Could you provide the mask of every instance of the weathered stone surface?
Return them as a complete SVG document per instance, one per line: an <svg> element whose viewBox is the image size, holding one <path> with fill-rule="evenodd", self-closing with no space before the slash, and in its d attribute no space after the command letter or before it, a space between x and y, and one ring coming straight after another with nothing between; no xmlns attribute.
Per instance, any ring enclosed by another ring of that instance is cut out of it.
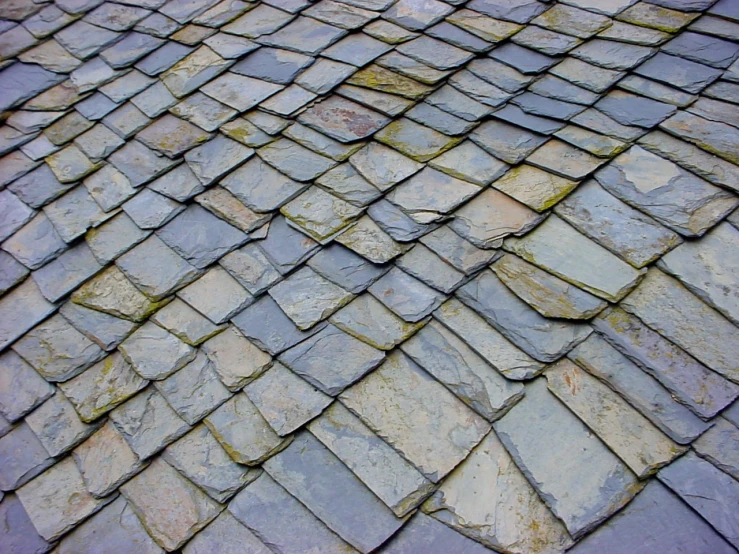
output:
<svg viewBox="0 0 739 554"><path fill-rule="evenodd" d="M263 147L258 152L259 156L265 161L293 179L303 182L312 180L338 164L331 159L318 154L290 140L282 138Z"/></svg>
<svg viewBox="0 0 739 554"><path fill-rule="evenodd" d="M245 394L239 393L208 416L204 421L206 425L231 459L240 464L251 465L259 464L289 444L290 439L284 439L276 434L254 405Z"/></svg>
<svg viewBox="0 0 739 554"><path fill-rule="evenodd" d="M152 540L130 506L122 496L118 498L63 538L57 549L60 554L97 554L101 552L117 552L121 554L159 554L164 551Z"/></svg>
<svg viewBox="0 0 739 554"><path fill-rule="evenodd" d="M65 320L62 316L57 314L33 329L14 344L13 349L29 363L46 379L52 381L65 381L79 374L105 356L104 352L95 344L80 333Z"/></svg>
<svg viewBox="0 0 739 554"><path fill-rule="evenodd" d="M224 385L231 390L238 390L265 371L271 364L271 357L257 348L247 340L233 327L230 327L223 332L208 340L203 344L202 349L210 360Z"/></svg>
<svg viewBox="0 0 739 554"><path fill-rule="evenodd" d="M618 154L627 148L628 144L612 137L602 135L598 133L578 127L572 125L568 125L555 133L555 136L576 147L583 149L592 154L599 157L609 157Z"/></svg>
<svg viewBox="0 0 739 554"><path fill-rule="evenodd" d="M657 481L653 480L626 508L594 532L570 551L574 554L616 554L625 550L644 549L644 545L649 545L647 553L673 552L680 554L703 551L723 554L731 552L733 548L726 542L705 522Z"/></svg>
<svg viewBox="0 0 739 554"><path fill-rule="evenodd" d="M592 331L588 325L546 319L531 308L506 287L491 271L485 271L475 279L458 290L457 295L460 300L475 310L491 325L508 339L534 359L545 362L555 361L588 336Z"/></svg>
<svg viewBox="0 0 739 554"><path fill-rule="evenodd" d="M211 337L223 331L227 326L223 325L215 325L180 299L175 299L153 315L151 320L167 330L182 341L192 346L197 346Z"/></svg>
<svg viewBox="0 0 739 554"><path fill-rule="evenodd" d="M523 234L538 224L543 217L505 194L489 188L479 194L471 201L454 212L454 218L449 225L451 229L480 248L487 249L499 247L503 238L512 234Z"/></svg>
<svg viewBox="0 0 739 554"><path fill-rule="evenodd" d="M161 194L160 195L148 188L144 188L135 196L126 202L122 207L124 211L139 228L147 230L155 229L163 225L169 221L184 210L185 206L174 200Z"/></svg>
<svg viewBox="0 0 739 554"><path fill-rule="evenodd" d="M77 412L83 421L90 422L96 419L127 399L146 386L147 381L134 372L131 367L119 353L114 353L76 377L59 385L64 393L74 405Z"/></svg>
<svg viewBox="0 0 739 554"><path fill-rule="evenodd" d="M444 152L460 142L462 138L452 138L432 129L418 124L408 119L403 118L389 124L376 135L377 140L399 151L418 162L425 162Z"/></svg>
<svg viewBox="0 0 739 554"><path fill-rule="evenodd" d="M54 394L54 388L49 384L27 363L19 355L12 351L7 351L0 358L0 411L11 422L18 420Z"/></svg>
<svg viewBox="0 0 739 554"><path fill-rule="evenodd" d="M342 331L331 325L327 325L318 333L283 353L279 360L315 387L332 396L336 396L343 390L380 364L384 358L384 353Z"/></svg>
<svg viewBox="0 0 739 554"><path fill-rule="evenodd" d="M283 486L339 535L362 552L369 552L381 544L401 526L402 522L383 504L324 446L310 434L302 433L285 450L266 461L264 467L271 477Z"/></svg>
<svg viewBox="0 0 739 554"><path fill-rule="evenodd" d="M255 478L255 472L234 462L205 425L200 425L166 449L161 457L201 488L212 498L218 502L224 502L233 495L246 484Z"/></svg>
<svg viewBox="0 0 739 554"><path fill-rule="evenodd" d="M174 116L167 114L156 121L137 134L136 138L147 146L171 158L179 155L207 140L208 134L197 127Z"/></svg>
<svg viewBox="0 0 739 554"><path fill-rule="evenodd" d="M114 266L106 270L78 289L72 296L72 302L88 308L137 322L145 319L164 303L152 301L138 290L117 267Z"/></svg>
<svg viewBox="0 0 739 554"><path fill-rule="evenodd" d="M199 87L228 68L234 62L225 60L219 56L208 47L203 45L163 73L161 79L174 96L181 98Z"/></svg>
<svg viewBox="0 0 739 554"><path fill-rule="evenodd" d="M353 295L324 278L309 268L303 268L283 281L272 287L269 291L270 295L293 322L302 330L307 330L329 316L352 299Z"/></svg>
<svg viewBox="0 0 739 554"><path fill-rule="evenodd" d="M739 395L739 387L708 369L681 349L645 325L640 320L618 308L611 308L592 321L593 327L600 333L617 349L654 377L682 403L704 419L713 417Z"/></svg>
<svg viewBox="0 0 739 554"><path fill-rule="evenodd" d="M12 491L23 485L41 473L55 462L46 450L29 426L22 421L20 424L12 428L9 423L7 432L0 439L0 490L7 491Z"/></svg>
<svg viewBox="0 0 739 554"><path fill-rule="evenodd" d="M46 300L33 279L27 279L0 300L0 349L4 348L20 337L33 326L54 311L55 306Z"/></svg>
<svg viewBox="0 0 739 554"><path fill-rule="evenodd" d="M630 207L607 192L594 181L587 181L555 207L556 213L577 229L624 259L637 268L643 267L681 242L680 237L638 211Z"/></svg>
<svg viewBox="0 0 739 554"><path fill-rule="evenodd" d="M437 491L423 506L423 510L434 518L488 547L514 554L553 553L560 552L571 545L572 541L562 525L549 510L517 467L495 434L491 432L483 440L442 484ZM486 495L477 495L476 490L487 490ZM424 540L417 536L416 541Z"/></svg>
<svg viewBox="0 0 739 554"><path fill-rule="evenodd" d="M714 228L699 242L686 242L664 256L658 263L659 267L677 278L691 291L719 311L736 325L739 325L739 293L733 278L739 268L739 230L727 223L722 223Z"/></svg>
<svg viewBox="0 0 739 554"><path fill-rule="evenodd" d="M161 459L156 459L146 470L124 485L120 489L147 530L158 544L169 551L177 549L209 522L218 515L221 508L194 485ZM163 494L173 500L166 511L161 509L161 499Z"/></svg>
<svg viewBox="0 0 739 554"><path fill-rule="evenodd" d="M522 238L509 238L505 244L507 249L517 254L523 258L588 291L607 300L618 301L636 286L642 274L578 232L555 216L550 216L546 221L537 227L535 231Z"/></svg>
<svg viewBox="0 0 739 554"><path fill-rule="evenodd" d="M43 213L39 213L28 223L16 231L6 240L2 244L3 250L9 253L17 260L31 270L37 269L66 250L67 246L47 216Z"/></svg>
<svg viewBox="0 0 739 554"><path fill-rule="evenodd" d="M657 382L597 335L593 335L577 347L567 356L624 396L647 418L675 441L681 444L688 444L710 427L684 406L672 399L670 393Z"/></svg>
<svg viewBox="0 0 739 554"><path fill-rule="evenodd" d="M339 244L333 244L322 249L307 262L308 267L327 279L353 294L357 294L361 292L384 274L386 268L371 263Z"/></svg>
<svg viewBox="0 0 739 554"><path fill-rule="evenodd" d="M737 129L724 123L711 121L685 111L681 111L662 123L661 127L668 132L690 142L707 151L735 164L739 163L739 157L736 153L739 142L739 135Z"/></svg>
<svg viewBox="0 0 739 554"><path fill-rule="evenodd" d="M120 352L137 373L146 379L164 379L187 364L195 358L197 351L166 330L151 322L147 322L126 339L119 347Z"/></svg>
<svg viewBox="0 0 739 554"><path fill-rule="evenodd" d="M154 387L150 387L111 412L110 417L131 448L141 460L147 459L187 432L190 427L179 417L162 396Z"/></svg>
<svg viewBox="0 0 739 554"><path fill-rule="evenodd" d="M126 213L120 213L99 227L90 230L85 234L85 239L93 254L100 262L105 263L113 260L149 236L149 231L140 229L132 219Z"/></svg>
<svg viewBox="0 0 739 554"><path fill-rule="evenodd" d="M438 482L464 457L489 429L489 425L399 351L388 356L382 365L365 379L343 392L340 397L343 404L358 415L369 427L398 450L427 477L434 482ZM436 448L430 450L424 446L425 441L432 436Z"/></svg>
<svg viewBox="0 0 739 554"><path fill-rule="evenodd" d="M182 287L199 277L199 270L179 256L174 250L168 247L157 235L153 235L116 260L116 264L131 281L150 298L155 302L160 301L177 289ZM152 260L157 260L157 266L152 266ZM198 230L190 228L190 232Z"/></svg>
<svg viewBox="0 0 739 554"><path fill-rule="evenodd" d="M80 474L71 457L67 457L39 476L19 489L17 494L34 526L47 541L53 541L87 517L100 509L114 498L96 499L87 492Z"/></svg>
<svg viewBox="0 0 739 554"><path fill-rule="evenodd" d="M452 292L462 283L466 280L465 275L452 267L423 245L416 245L396 262L397 266L406 272L424 282L439 291L448 294Z"/></svg>
<svg viewBox="0 0 739 554"><path fill-rule="evenodd" d="M440 548L439 552L466 552L472 554L484 554L490 551L476 542L467 538L439 522L421 513L417 513L387 545L383 552L390 554L409 554L420 551L429 552Z"/></svg>
<svg viewBox="0 0 739 554"><path fill-rule="evenodd" d="M273 429L281 436L287 435L317 416L331 403L332 399L303 380L280 363L275 363L272 368L259 378L247 385L244 391Z"/></svg>
<svg viewBox="0 0 739 554"><path fill-rule="evenodd" d="M598 102L595 107L623 125L650 128L655 126L671 115L678 109L674 106L625 92L616 90L611 92Z"/></svg>
<svg viewBox="0 0 739 554"><path fill-rule="evenodd" d="M450 331L437 322L432 321L401 346L402 351L436 378L471 408L490 421L498 419L523 397L524 391L522 384L508 381L502 377L467 345Z"/></svg>
<svg viewBox="0 0 739 554"><path fill-rule="evenodd" d="M177 413L181 417L191 425L193 425L229 398L231 394L221 383L208 358L202 351L198 351L196 357L181 369L165 379L155 382L155 386Z"/></svg>
<svg viewBox="0 0 739 554"><path fill-rule="evenodd" d="M26 417L25 421L51 456L59 457L81 442L96 430L96 426L83 423L77 415L73 406L63 394L55 394Z"/></svg>
<svg viewBox="0 0 739 554"><path fill-rule="evenodd" d="M556 396L609 446L639 478L644 479L685 451L664 435L617 394L608 387L568 360L561 360L545 372L548 388Z"/></svg>
<svg viewBox="0 0 739 554"><path fill-rule="evenodd" d="M732 337L736 334L736 328L720 314L704 304L675 280L656 269L651 269L640 287L621 304L623 308L638 317L648 325L687 351L711 369L735 382L739 382L738 370Z"/></svg>
<svg viewBox="0 0 739 554"><path fill-rule="evenodd" d="M244 287L253 295L261 294L273 284L281 279L281 275L269 261L261 249L253 244L249 244L224 256L219 263Z"/></svg>
<svg viewBox="0 0 739 554"><path fill-rule="evenodd" d="M183 554L206 554L214 550L225 553L243 551L253 554L269 554L273 551L268 548L248 529L236 520L230 512L223 511L215 520L188 542L182 550Z"/></svg>
<svg viewBox="0 0 739 554"><path fill-rule="evenodd" d="M225 322L252 302L253 298L225 269L216 266L196 281L178 292L178 296L184 300L215 323L220 324Z"/></svg>
<svg viewBox="0 0 739 554"><path fill-rule="evenodd" d="M299 116L300 122L341 142L350 142L364 138L374 133L389 123L389 118L338 96L331 96L326 100L317 104Z"/></svg>
<svg viewBox="0 0 739 554"><path fill-rule="evenodd" d="M377 264L386 263L401 254L404 250L402 246L397 243L386 233L368 216L363 216L357 223L337 237L336 241L372 262Z"/></svg>
<svg viewBox="0 0 739 554"><path fill-rule="evenodd" d="M527 387L526 396L510 412L495 424L495 430L512 457L553 513L561 519L574 539L580 537L625 505L640 488L635 476L570 412L547 391L544 379L539 378Z"/></svg>
<svg viewBox="0 0 739 554"><path fill-rule="evenodd" d="M121 484L134 475L144 467L122 436L112 423L108 422L98 431L73 451L72 456L78 467L87 488L94 497L101 498L110 494Z"/></svg>
<svg viewBox="0 0 739 554"><path fill-rule="evenodd" d="M545 317L571 319L589 319L607 307L607 303L588 293L514 256L507 254L495 262L491 267L501 281L519 297Z"/></svg>
<svg viewBox="0 0 739 554"><path fill-rule="evenodd" d="M739 429L726 419L718 418L715 422L714 426L701 436L693 445L694 450L703 458L708 460L716 466L736 479L739 474ZM724 414L727 418L730 414Z"/></svg>
<svg viewBox="0 0 739 554"><path fill-rule="evenodd" d="M440 305L444 298L441 294L397 268L393 268L368 289L371 294L393 312L405 320L414 323L424 318Z"/></svg>
<svg viewBox="0 0 739 554"><path fill-rule="evenodd" d="M277 548L285 554L301 554L307 551L328 552L339 554L350 554L356 551L334 534L304 506L279 485L265 472L238 494L229 504L228 509L235 518L252 530L267 543Z"/></svg>
<svg viewBox="0 0 739 554"><path fill-rule="evenodd" d="M311 187L305 192L282 207L280 211L293 225L299 228L318 242L325 242L348 225L361 214L361 209L316 187Z"/></svg>
<svg viewBox="0 0 739 554"><path fill-rule="evenodd" d="M739 483L709 463L692 453L688 453L682 458L661 471L658 476L662 482L673 490L689 505L694 509L735 547L739 544L739 529L735 518L731 516L734 507L739 500Z"/></svg>
<svg viewBox="0 0 739 554"><path fill-rule="evenodd" d="M466 274L472 273L480 269L492 261L499 254L494 251L486 251L478 248L451 230L449 226L443 226L421 237L419 241L454 268Z"/></svg>

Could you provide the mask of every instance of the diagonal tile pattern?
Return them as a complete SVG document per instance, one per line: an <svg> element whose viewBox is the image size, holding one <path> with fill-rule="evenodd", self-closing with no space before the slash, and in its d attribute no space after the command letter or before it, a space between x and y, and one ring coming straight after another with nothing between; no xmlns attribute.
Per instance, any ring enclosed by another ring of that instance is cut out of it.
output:
<svg viewBox="0 0 739 554"><path fill-rule="evenodd" d="M739 547L739 1L717 0L3 0L0 11L0 553L304 553L724 554Z"/></svg>

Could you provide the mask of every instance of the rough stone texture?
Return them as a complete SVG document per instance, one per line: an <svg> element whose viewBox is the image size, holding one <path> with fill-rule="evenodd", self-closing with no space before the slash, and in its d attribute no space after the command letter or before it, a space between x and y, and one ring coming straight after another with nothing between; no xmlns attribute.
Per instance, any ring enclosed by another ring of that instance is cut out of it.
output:
<svg viewBox="0 0 739 554"><path fill-rule="evenodd" d="M490 426L403 354L396 352L386 358L385 362L364 380L343 392L340 399L349 409L358 414L367 425L399 451L433 482L438 482L480 441ZM429 449L424 446L423 436L434 437L435 449Z"/></svg>
<svg viewBox="0 0 739 554"><path fill-rule="evenodd" d="M218 515L221 507L194 485L161 459L157 459L143 472L121 487L121 491L144 526L158 544L169 551L177 549L209 522ZM165 511L161 509L160 499L165 490L176 499Z"/></svg>
<svg viewBox="0 0 739 554"><path fill-rule="evenodd" d="M652 269L648 273L641 286L621 304L623 308L638 317L648 325L687 351L711 369L736 382L739 381L739 368L736 363L737 357L732 354L732 337L736 332L736 328L720 314L704 304L675 280L656 269Z"/></svg>
<svg viewBox="0 0 739 554"><path fill-rule="evenodd" d="M265 371L273 362L270 356L256 347L233 327L228 327L225 331L207 340L202 346L202 351L209 357L214 369L225 386L231 390L238 390Z"/></svg>
<svg viewBox="0 0 739 554"><path fill-rule="evenodd" d="M494 432L490 432L423 506L424 512L471 538L491 548L516 554L560 552L571 545L572 541L562 525L549 510L514 463L512 458ZM477 494L481 490L488 491L485 495Z"/></svg>
<svg viewBox="0 0 739 554"><path fill-rule="evenodd" d="M556 216L551 216L532 232L521 238L506 239L505 248L524 259L593 294L610 301L618 301L636 286L642 274L578 232Z"/></svg>
<svg viewBox="0 0 739 554"><path fill-rule="evenodd" d="M739 429L727 420L722 418L718 418L714 426L701 436L693 445L696 452L703 458L708 460L717 467L735 478L739 475L739 459L737 456L739 445Z"/></svg>
<svg viewBox="0 0 739 554"><path fill-rule="evenodd" d="M549 393L544 380L540 378L528 385L526 396L505 416L495 424L495 431L529 481L555 515L561 519L572 537L580 537L628 503L640 487L634 475L571 413ZM573 471L568 468L582 468ZM535 420L539 424L531 425Z"/></svg>
<svg viewBox="0 0 739 554"><path fill-rule="evenodd" d="M10 421L17 421L54 394L54 388L41 377L29 364L13 351L9 351L0 356L0 412Z"/></svg>

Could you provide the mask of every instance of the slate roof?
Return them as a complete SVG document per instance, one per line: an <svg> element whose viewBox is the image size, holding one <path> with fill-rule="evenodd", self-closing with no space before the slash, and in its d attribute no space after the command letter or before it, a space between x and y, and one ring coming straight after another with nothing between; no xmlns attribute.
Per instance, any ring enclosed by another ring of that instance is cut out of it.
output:
<svg viewBox="0 0 739 554"><path fill-rule="evenodd" d="M0 553L227 553L543 554L724 554L739 549L739 3L735 0L114 0L3 0L0 4L0 497Z"/></svg>

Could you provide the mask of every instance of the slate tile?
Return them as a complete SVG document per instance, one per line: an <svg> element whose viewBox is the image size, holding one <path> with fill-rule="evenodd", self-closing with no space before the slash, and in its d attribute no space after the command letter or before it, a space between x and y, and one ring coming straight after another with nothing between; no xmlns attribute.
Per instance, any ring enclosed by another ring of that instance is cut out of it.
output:
<svg viewBox="0 0 739 554"><path fill-rule="evenodd" d="M556 56L565 54L580 44L582 40L570 35L575 34L571 31L567 34L563 34L550 29L546 29L532 25L526 27L514 35L512 42L520 46L527 47L549 56ZM565 31L570 30L567 27Z"/></svg>
<svg viewBox="0 0 739 554"><path fill-rule="evenodd" d="M27 363L17 354L13 351L7 351L0 358L0 369L0 410L7 419L13 422L18 420L42 403L48 398L54 394L55 389L49 384Z"/></svg>
<svg viewBox="0 0 739 554"><path fill-rule="evenodd" d="M490 57L511 67L526 75L541 73L559 61L558 58L548 56L539 52L512 43L508 43L495 49L491 52Z"/></svg>
<svg viewBox="0 0 739 554"><path fill-rule="evenodd" d="M283 488L265 472L238 494L228 505L228 511L238 520L268 543L278 548L286 554L301 554L306 548L342 554L357 552L331 531L300 502Z"/></svg>
<svg viewBox="0 0 739 554"><path fill-rule="evenodd" d="M707 120L688 112L681 111L677 113L662 124L662 128L668 132L692 143L707 151L733 163L739 160L735 153L735 147L739 139L736 129L726 124Z"/></svg>
<svg viewBox="0 0 739 554"><path fill-rule="evenodd" d="M343 81L357 69L353 66L327 59L320 59L313 64L301 73L295 80L297 84L317 94L325 94L338 84Z"/></svg>
<svg viewBox="0 0 739 554"><path fill-rule="evenodd" d="M164 379L184 366L195 358L197 351L166 330L151 322L147 322L133 333L120 345L119 349L123 356L138 374L147 379Z"/></svg>
<svg viewBox="0 0 739 554"><path fill-rule="evenodd" d="M0 299L0 338L0 349L3 349L20 337L27 331L45 318L55 310L55 306L44 298L35 282L31 279L27 279Z"/></svg>
<svg viewBox="0 0 739 554"><path fill-rule="evenodd" d="M700 14L692 13L686 13L672 9L664 8L653 4L641 3L637 3L619 14L617 19L641 26L655 29L670 33L675 33L679 31L693 20L697 18Z"/></svg>
<svg viewBox="0 0 739 554"><path fill-rule="evenodd" d="M271 33L282 27L295 17L290 14L267 5L262 4L244 14L232 22L222 28L225 32L246 37L252 39L257 38L262 35Z"/></svg>
<svg viewBox="0 0 739 554"><path fill-rule="evenodd" d="M473 56L473 54L461 49L446 43L424 35L396 47L396 51L438 70L449 70L460 66L470 60Z"/></svg>
<svg viewBox="0 0 739 554"><path fill-rule="evenodd" d="M158 194L147 188L144 188L135 196L123 204L122 209L135 225L141 229L146 230L156 229L169 221L184 210L185 206L163 195Z"/></svg>
<svg viewBox="0 0 739 554"><path fill-rule="evenodd" d="M165 156L159 155L136 140L131 140L123 147L108 158L108 161L127 176L133 187L142 185L164 173L176 164Z"/></svg>
<svg viewBox="0 0 739 554"><path fill-rule="evenodd" d="M262 37L260 41L264 44L283 48L314 56L347 34L346 31L304 16L300 16L286 26L266 37Z"/></svg>
<svg viewBox="0 0 739 554"><path fill-rule="evenodd" d="M97 426L83 423L77 415L73 406L62 393L57 393L42 404L26 417L25 421L37 437L50 456L58 457L67 452L85 439L95 431Z"/></svg>
<svg viewBox="0 0 739 554"><path fill-rule="evenodd" d="M421 237L419 241L451 266L465 274L470 274L489 264L498 254L493 251L487 251L479 249L456 233L448 226L443 226Z"/></svg>
<svg viewBox="0 0 739 554"><path fill-rule="evenodd" d="M321 276L338 285L350 293L357 294L363 291L381 276L385 272L385 268L371 263L338 244L333 244L322 249L307 262L308 266Z"/></svg>
<svg viewBox="0 0 739 554"><path fill-rule="evenodd" d="M695 550L704 550L717 553L730 552L732 547L726 542L705 522L657 481L653 480L626 508L587 537L572 550L573 554L615 554L625 549L642 548L644 544L650 544L651 553L669 551L686 553Z"/></svg>
<svg viewBox="0 0 739 554"><path fill-rule="evenodd" d="M0 521L2 521L4 531L0 536L0 546L9 551L23 551L43 553L51 549L52 545L39 535L22 504L14 494L7 494L0 506Z"/></svg>
<svg viewBox="0 0 739 554"><path fill-rule="evenodd" d="M220 552L235 551L246 548L248 552L256 554L267 554L271 552L253 533L232 516L230 512L224 511L217 518L185 545L183 549L183 554L205 554L215 549Z"/></svg>
<svg viewBox="0 0 739 554"><path fill-rule="evenodd" d="M474 0L469 7L491 17L519 23L527 23L536 16L546 9L546 5L540 3L532 0L526 0L520 3L516 3L505 0Z"/></svg>
<svg viewBox="0 0 739 554"><path fill-rule="evenodd" d="M319 391L281 364L276 362L267 372L246 386L244 390L246 394L275 432L281 436L288 435L316 417L332 402L332 398Z"/></svg>
<svg viewBox="0 0 739 554"><path fill-rule="evenodd" d="M476 144L495 157L511 164L517 164L546 141L546 137L528 131L519 127L499 121L486 121L470 134L470 139Z"/></svg>
<svg viewBox="0 0 739 554"><path fill-rule="evenodd" d="M55 462L31 429L26 423L22 422L0 438L0 459L2 463L2 469L0 469L0 488L5 491L12 491L23 485L41 473Z"/></svg>

